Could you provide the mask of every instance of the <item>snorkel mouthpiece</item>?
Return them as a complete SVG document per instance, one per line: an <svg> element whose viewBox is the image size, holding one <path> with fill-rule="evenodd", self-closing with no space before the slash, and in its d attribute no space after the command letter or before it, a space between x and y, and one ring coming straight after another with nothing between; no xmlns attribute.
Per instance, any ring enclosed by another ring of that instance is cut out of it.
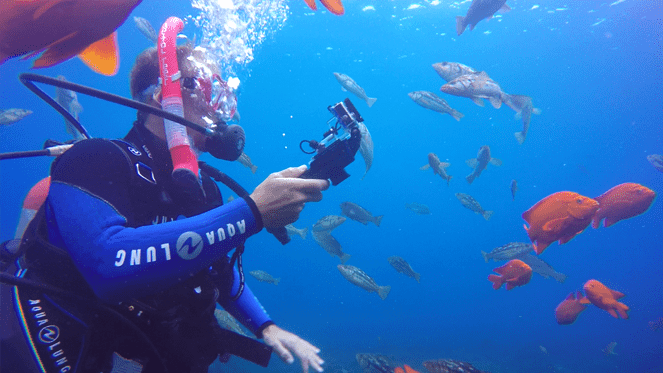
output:
<svg viewBox="0 0 663 373"><path fill-rule="evenodd" d="M183 104L180 83L181 73L178 66L176 46L176 36L184 27L183 21L176 17L169 17L160 29L158 40L158 51L160 71L162 86L162 110L183 117ZM192 191L202 196L202 190L198 178L199 171L196 154L191 148L191 142L187 134L186 126L165 119L165 133L173 164L173 180Z"/></svg>
<svg viewBox="0 0 663 373"><path fill-rule="evenodd" d="M239 158L243 151L245 143L245 133L241 126L237 125L231 125L219 124L216 129L214 136L207 138L205 145L206 151L216 158L230 161L234 161Z"/></svg>

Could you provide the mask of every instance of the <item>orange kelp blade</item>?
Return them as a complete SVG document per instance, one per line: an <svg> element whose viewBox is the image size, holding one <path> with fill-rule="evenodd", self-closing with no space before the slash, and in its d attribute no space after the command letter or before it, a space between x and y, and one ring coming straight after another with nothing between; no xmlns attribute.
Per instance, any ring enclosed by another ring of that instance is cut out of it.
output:
<svg viewBox="0 0 663 373"><path fill-rule="evenodd" d="M320 0L325 7L332 13L339 16L344 14L344 9L341 0Z"/></svg>
<svg viewBox="0 0 663 373"><path fill-rule="evenodd" d="M113 32L113 33L104 38L97 41L89 46L82 52L78 56L86 65L96 72L106 76L113 76L118 72L119 66L119 50L117 40L117 32Z"/></svg>

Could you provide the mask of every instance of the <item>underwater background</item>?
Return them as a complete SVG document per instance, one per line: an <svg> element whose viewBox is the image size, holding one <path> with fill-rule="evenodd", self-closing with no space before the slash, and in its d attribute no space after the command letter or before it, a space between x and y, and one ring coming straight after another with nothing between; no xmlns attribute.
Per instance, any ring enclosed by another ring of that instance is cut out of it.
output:
<svg viewBox="0 0 663 373"><path fill-rule="evenodd" d="M652 330L647 323L663 318L663 175L646 160L647 155L663 153L663 5L661 1L506 1L513 9L457 37L454 16L465 15L471 2L344 0L346 15L336 17L322 8L313 13L302 0L272 1L274 13L254 15L261 33L244 34L254 58L232 63L224 60L227 76L239 76L238 108L247 138L246 152L258 168L255 175L240 164L202 157L251 190L272 172L307 163L310 157L299 150L300 140L320 139L330 115L326 107L349 97L364 118L375 145L373 165L363 180L365 166L360 156L347 169L352 177L325 192L323 201L307 205L295 227L309 227L326 214L340 215L339 203L351 201L384 218L380 226L363 225L349 219L332 233L351 257L347 264L361 268L379 284L393 286L386 301L347 282L337 270L338 258L329 256L309 235L305 240L295 237L285 247L265 231L247 240L244 271L263 270L282 280L277 287L247 276L247 282L275 322L319 347L328 373L361 372L354 355L361 352L383 354L423 372L423 360L448 358L468 361L481 370L497 373L544 372L663 372L663 329ZM552 244L541 257L568 278L562 283L534 274L529 284L511 291L493 290L487 276L502 263L485 263L480 253L513 241L529 242L520 214L551 193L569 190L592 198L625 181L642 184L660 194L646 213L608 228L588 229L565 245ZM121 62L119 74L106 78L92 72L77 59L37 72L129 97L129 72L136 56L151 44L134 25L133 16L145 17L157 28L171 14L188 20L183 33L202 42L212 40L223 19L210 19L200 12L200 2L212 7L228 1L185 2L144 0L118 30ZM0 67L0 109L19 107L35 112L18 123L0 128L0 152L40 149L46 139L69 140L61 116L19 83L18 74L28 71L31 63L12 59ZM438 92L443 82L430 65L444 61L459 62L487 72L508 93L528 95L542 112L532 118L527 140L520 146L513 135L523 127L510 108L479 107L467 99ZM4 160L0 166L0 240L12 239L23 200L30 187L48 174L51 158ZM571 325L558 325L553 314L557 304L591 278L627 295L621 301L631 308L629 320L617 319L592 305ZM130 129L136 111L79 94L82 123L94 137L122 137ZM420 90L433 91L466 116L460 122L416 105L406 93ZM501 168L490 165L471 186L463 178L472 171L465 164L482 145L489 145L493 157L503 160ZM301 371L298 362L289 367L274 356L267 370L232 357L229 364L215 364L210 371L262 372L267 371ZM378 101L370 108L356 96L342 91L332 72L346 73ZM431 151L450 164L451 185L429 171L420 171ZM494 214L489 222L463 207L453 194L468 193ZM394 254L403 257L421 276L421 284L395 271L386 259ZM417 215L404 206L415 201L430 206L431 215ZM510 180L517 179L519 189L513 201L509 190ZM615 355L607 355L601 350L616 341ZM52 95L54 87L41 86ZM224 197L233 194L223 186Z"/></svg>

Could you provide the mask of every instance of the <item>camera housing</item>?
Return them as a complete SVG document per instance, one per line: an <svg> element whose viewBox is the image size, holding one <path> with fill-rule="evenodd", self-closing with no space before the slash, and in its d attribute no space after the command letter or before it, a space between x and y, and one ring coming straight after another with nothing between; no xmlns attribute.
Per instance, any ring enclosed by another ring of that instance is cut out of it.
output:
<svg viewBox="0 0 663 373"><path fill-rule="evenodd" d="M345 167L352 163L360 146L361 134L358 125L363 119L350 100L347 98L343 101L327 107L334 116L327 123L335 122L328 131L323 134L323 140L319 142L309 141L309 145L316 150L309 164L308 169L299 177L307 179L329 179L334 187L351 176L345 171Z"/></svg>

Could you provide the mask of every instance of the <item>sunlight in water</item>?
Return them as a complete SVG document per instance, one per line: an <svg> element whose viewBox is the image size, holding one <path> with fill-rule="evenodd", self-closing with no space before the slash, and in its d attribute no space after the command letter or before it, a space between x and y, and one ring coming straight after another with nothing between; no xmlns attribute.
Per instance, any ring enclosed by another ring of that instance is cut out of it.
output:
<svg viewBox="0 0 663 373"><path fill-rule="evenodd" d="M202 32L202 39L197 43L214 56L223 68L225 74L234 75L243 70L254 59L254 51L267 37L282 28L287 18L288 7L286 0L192 0L192 7L201 11L198 15L188 17Z"/></svg>

